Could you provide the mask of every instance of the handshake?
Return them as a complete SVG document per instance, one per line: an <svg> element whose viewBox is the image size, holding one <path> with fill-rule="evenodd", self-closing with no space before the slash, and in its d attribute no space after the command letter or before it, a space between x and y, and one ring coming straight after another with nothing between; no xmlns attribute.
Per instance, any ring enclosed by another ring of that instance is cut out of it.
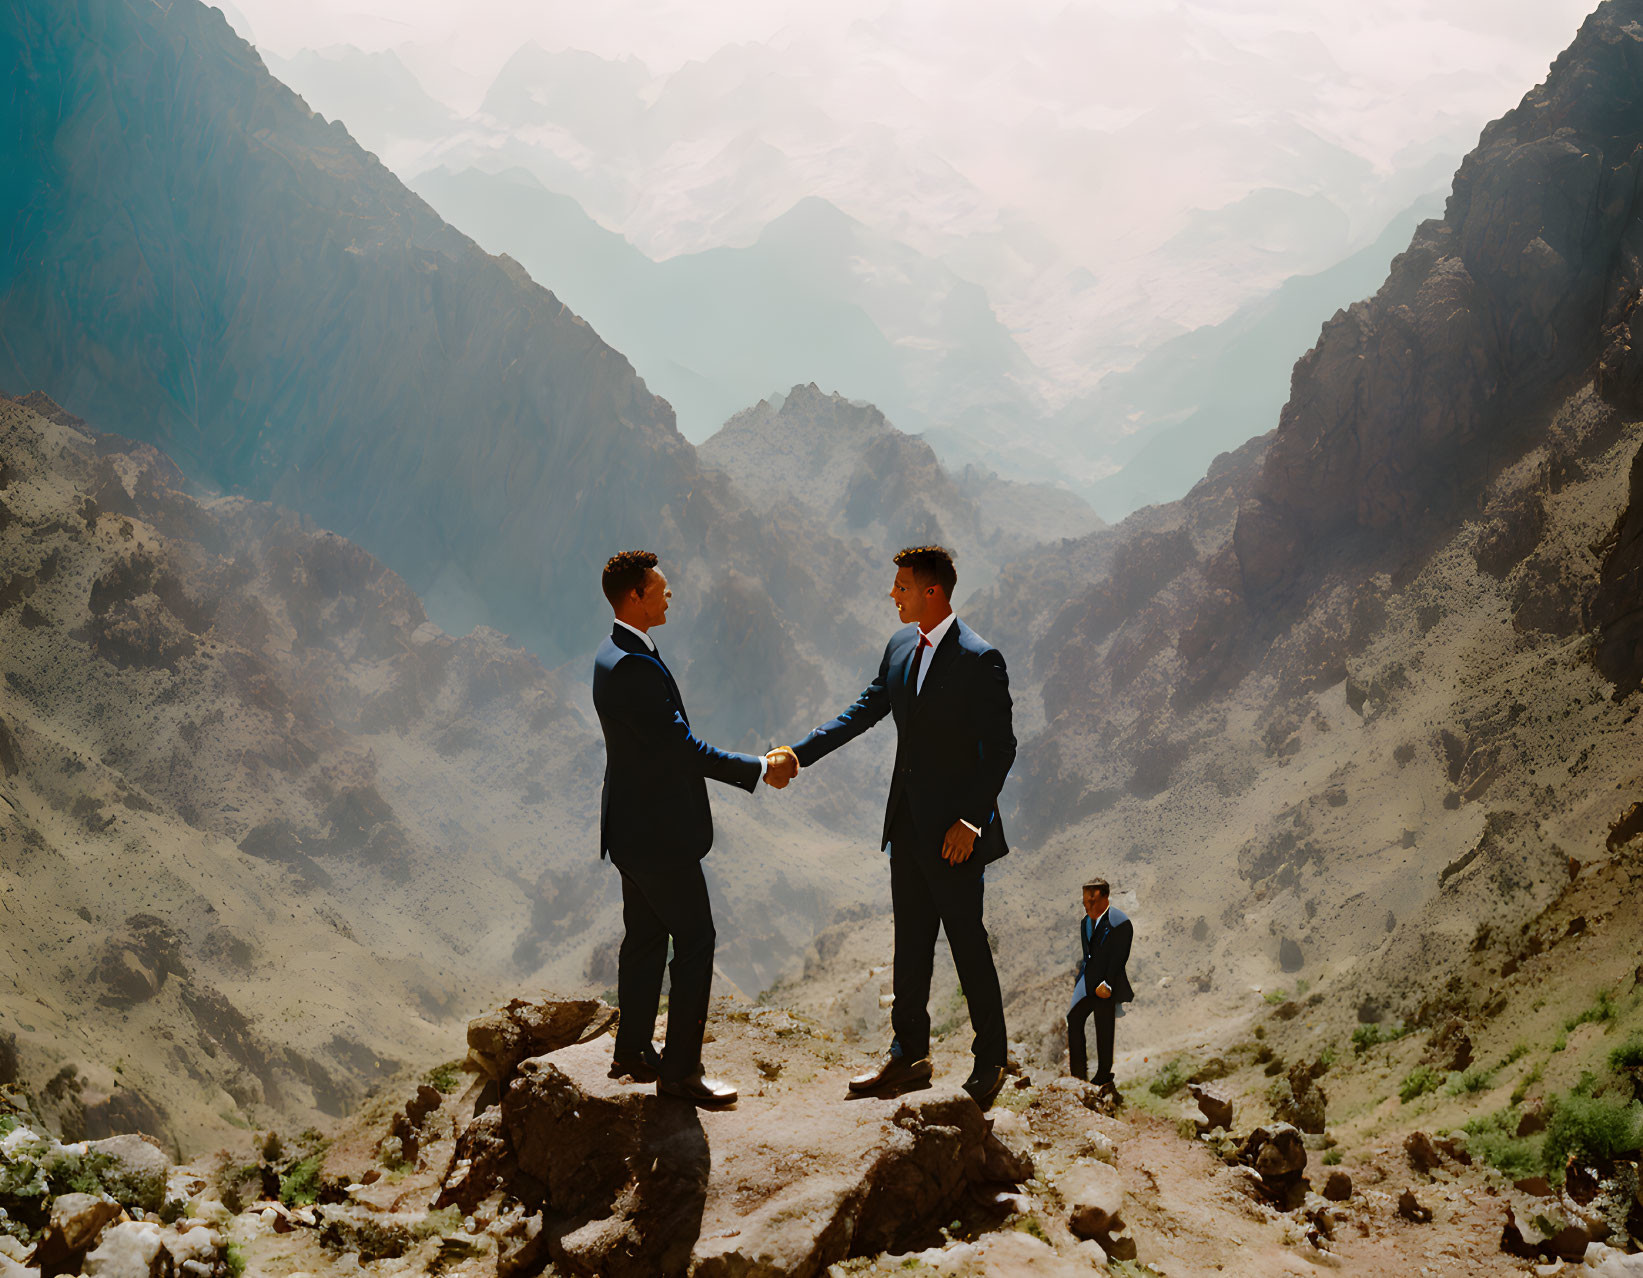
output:
<svg viewBox="0 0 1643 1278"><path fill-rule="evenodd" d="M765 783L778 790L786 787L796 776L800 766L796 753L789 747L784 746L772 749L765 755L766 769L764 776Z"/></svg>

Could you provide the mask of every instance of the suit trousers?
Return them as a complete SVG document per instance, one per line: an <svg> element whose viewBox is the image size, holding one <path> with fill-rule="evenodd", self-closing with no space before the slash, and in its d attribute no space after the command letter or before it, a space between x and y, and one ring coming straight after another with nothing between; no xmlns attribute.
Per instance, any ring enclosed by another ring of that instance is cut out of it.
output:
<svg viewBox="0 0 1643 1278"><path fill-rule="evenodd" d="M918 830L904 800L891 823L891 892L894 915L893 1032L892 1054L914 1060L929 1054L931 1023L928 1006L937 930L945 931L957 974L965 995L974 1032L973 1050L978 1070L1001 1068L1006 1063L1007 1045L1001 991L983 919L983 868L974 857L956 868L941 858L939 849L946 831L931 833Z"/></svg>
<svg viewBox="0 0 1643 1278"><path fill-rule="evenodd" d="M624 936L619 953L618 998L620 1013L614 1054L620 1059L635 1059L651 1044L657 1018L664 967L671 973L668 1021L660 1074L662 1079L675 1082L701 1070L701 1052L709 1003L716 937L704 874L699 860L687 856L673 862L641 867L619 867L622 877ZM671 936L674 955L669 965L666 954Z"/></svg>
<svg viewBox="0 0 1643 1278"><path fill-rule="evenodd" d="M1097 1049L1097 1072L1093 1080L1097 1084L1112 1083L1114 1079L1113 1068L1114 1037L1117 1002L1115 998L1100 998L1092 994L1074 1003L1067 1016L1070 1072L1078 1079L1087 1079L1087 1050L1084 1025L1087 1019L1093 1020L1096 1033Z"/></svg>

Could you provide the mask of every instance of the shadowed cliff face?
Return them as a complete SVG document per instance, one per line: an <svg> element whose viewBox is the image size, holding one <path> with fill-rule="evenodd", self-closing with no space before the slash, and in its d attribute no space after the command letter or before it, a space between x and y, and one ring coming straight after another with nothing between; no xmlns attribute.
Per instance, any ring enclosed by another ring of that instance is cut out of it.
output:
<svg viewBox="0 0 1643 1278"><path fill-rule="evenodd" d="M1443 220L1423 223L1376 297L1335 317L1294 371L1291 393L1253 498L1240 515L1234 546L1249 598L1262 607L1289 594L1308 571L1306 548L1344 533L1383 544L1430 514L1443 522L1491 471L1523 446L1524 432L1568 379L1587 376L1595 357L1608 346L1605 388L1636 385L1640 358L1628 344L1633 308L1643 276L1638 198L1643 172L1643 7L1631 0L1610 0L1592 16L1541 86L1484 131L1479 146L1462 162Z"/></svg>
<svg viewBox="0 0 1643 1278"><path fill-rule="evenodd" d="M776 548L723 479L704 478L666 403L649 394L625 359L509 259L491 257L445 223L347 135L274 80L218 13L193 0L167 5L26 0L0 14L0 48L13 71L0 118L0 154L9 175L0 203L0 386L40 387L103 427L162 446L192 478L294 508L357 541L403 575L448 627L487 623L515 635L550 663L589 652L607 623L596 580L605 556L624 545L653 545L677 568L698 561L762 573L771 561L799 561L778 602L841 592L832 575L851 560L813 533Z"/></svg>

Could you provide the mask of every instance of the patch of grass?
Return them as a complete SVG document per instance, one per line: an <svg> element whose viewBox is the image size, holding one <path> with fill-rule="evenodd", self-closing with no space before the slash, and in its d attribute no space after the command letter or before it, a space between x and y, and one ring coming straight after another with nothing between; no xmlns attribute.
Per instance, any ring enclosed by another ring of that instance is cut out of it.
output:
<svg viewBox="0 0 1643 1278"><path fill-rule="evenodd" d="M1530 1049L1529 1044L1521 1041L1515 1044L1503 1061L1501 1066L1509 1065L1514 1063L1529 1053Z"/></svg>
<svg viewBox="0 0 1643 1278"><path fill-rule="evenodd" d="M1398 1024L1383 1026L1377 1023L1361 1024L1354 1030L1351 1039L1354 1052L1360 1054L1375 1046L1401 1038L1406 1031Z"/></svg>
<svg viewBox="0 0 1643 1278"><path fill-rule="evenodd" d="M1330 1166L1339 1165L1342 1161L1342 1154L1338 1148L1332 1148L1325 1151L1321 1160L1323 1165Z"/></svg>
<svg viewBox="0 0 1643 1278"><path fill-rule="evenodd" d="M321 1153L315 1153L294 1164L280 1179L280 1201L288 1206L298 1206L311 1205L316 1201L320 1185Z"/></svg>
<svg viewBox="0 0 1643 1278"><path fill-rule="evenodd" d="M14 1116L7 1114L0 1114L0 1137L7 1135L17 1127L18 1123Z"/></svg>
<svg viewBox="0 0 1643 1278"><path fill-rule="evenodd" d="M1018 1218L1014 1227L1020 1231L1028 1234L1047 1244L1054 1246L1041 1223L1035 1215L1028 1215Z"/></svg>
<svg viewBox="0 0 1643 1278"><path fill-rule="evenodd" d="M1559 1053L1567 1049L1567 1030L1560 1031L1553 1043L1551 1049L1552 1053Z"/></svg>
<svg viewBox="0 0 1643 1278"><path fill-rule="evenodd" d="M1490 1166L1515 1179L1531 1175L1542 1169L1541 1139L1534 1137L1519 1138L1516 1134L1520 1116L1514 1107L1468 1121L1462 1129L1468 1134L1468 1151Z"/></svg>
<svg viewBox="0 0 1643 1278"><path fill-rule="evenodd" d="M1190 1072L1186 1057L1177 1057L1162 1068L1159 1073L1148 1085L1148 1092L1163 1099L1173 1095L1186 1085Z"/></svg>
<svg viewBox="0 0 1643 1278"><path fill-rule="evenodd" d="M1493 1084L1493 1071L1484 1070L1480 1067L1474 1067L1450 1074L1445 1090L1451 1095L1474 1095L1488 1090Z"/></svg>
<svg viewBox="0 0 1643 1278"><path fill-rule="evenodd" d="M1440 1072L1427 1065L1419 1065L1403 1080L1399 1087L1400 1102L1406 1104L1426 1093L1437 1090L1445 1082L1445 1076Z"/></svg>
<svg viewBox="0 0 1643 1278"><path fill-rule="evenodd" d="M1520 1104L1526 1096L1530 1088L1540 1081L1543 1075L1544 1063L1534 1066L1514 1088L1509 1103L1514 1107Z"/></svg>
<svg viewBox="0 0 1643 1278"><path fill-rule="evenodd" d="M425 1081L443 1094L450 1094L456 1091L461 1077L460 1061L453 1060L437 1066L425 1074Z"/></svg>
<svg viewBox="0 0 1643 1278"><path fill-rule="evenodd" d="M1279 1005L1287 1001L1288 997L1287 993L1282 989L1275 989L1265 993L1263 997L1266 1003L1272 1005Z"/></svg>
<svg viewBox="0 0 1643 1278"><path fill-rule="evenodd" d="M1572 1093L1559 1099L1552 1105L1542 1153L1544 1167L1549 1177L1560 1177L1571 1153L1582 1162L1605 1162L1643 1147L1643 1103L1607 1096L1591 1096Z"/></svg>
<svg viewBox="0 0 1643 1278"><path fill-rule="evenodd" d="M236 1242L229 1242L225 1247L223 1253L223 1262L226 1269L231 1278L243 1278L247 1263L242 1246Z"/></svg>
<svg viewBox="0 0 1643 1278"><path fill-rule="evenodd" d="M1608 1064L1617 1074L1629 1069L1643 1067L1643 1034L1634 1034L1626 1042L1613 1049L1608 1056ZM0 1126L0 1133L4 1132L4 1128Z"/></svg>
<svg viewBox="0 0 1643 1278"><path fill-rule="evenodd" d="M1607 989L1600 989L1592 1006L1566 1020L1563 1027L1566 1032L1571 1031L1583 1024L1592 1023L1606 1023L1615 1019L1616 1011L1611 992Z"/></svg>

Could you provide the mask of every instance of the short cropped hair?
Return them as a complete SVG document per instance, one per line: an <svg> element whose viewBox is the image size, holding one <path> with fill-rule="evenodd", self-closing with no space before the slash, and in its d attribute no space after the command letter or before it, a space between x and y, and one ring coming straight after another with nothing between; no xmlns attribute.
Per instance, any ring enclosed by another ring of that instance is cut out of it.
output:
<svg viewBox="0 0 1643 1278"><path fill-rule="evenodd" d="M908 567L921 585L940 585L950 602L957 579L957 575L952 554L944 547L937 545L927 545L904 548L895 555L893 561L897 567Z"/></svg>
<svg viewBox="0 0 1643 1278"><path fill-rule="evenodd" d="M658 564L658 556L651 551L636 550L619 552L607 561L602 573L602 591L613 607L619 604L629 592L638 590L642 595L648 572Z"/></svg>
<svg viewBox="0 0 1643 1278"><path fill-rule="evenodd" d="M1110 884L1103 878L1095 878L1083 883L1083 890L1094 890L1107 897L1111 895Z"/></svg>

